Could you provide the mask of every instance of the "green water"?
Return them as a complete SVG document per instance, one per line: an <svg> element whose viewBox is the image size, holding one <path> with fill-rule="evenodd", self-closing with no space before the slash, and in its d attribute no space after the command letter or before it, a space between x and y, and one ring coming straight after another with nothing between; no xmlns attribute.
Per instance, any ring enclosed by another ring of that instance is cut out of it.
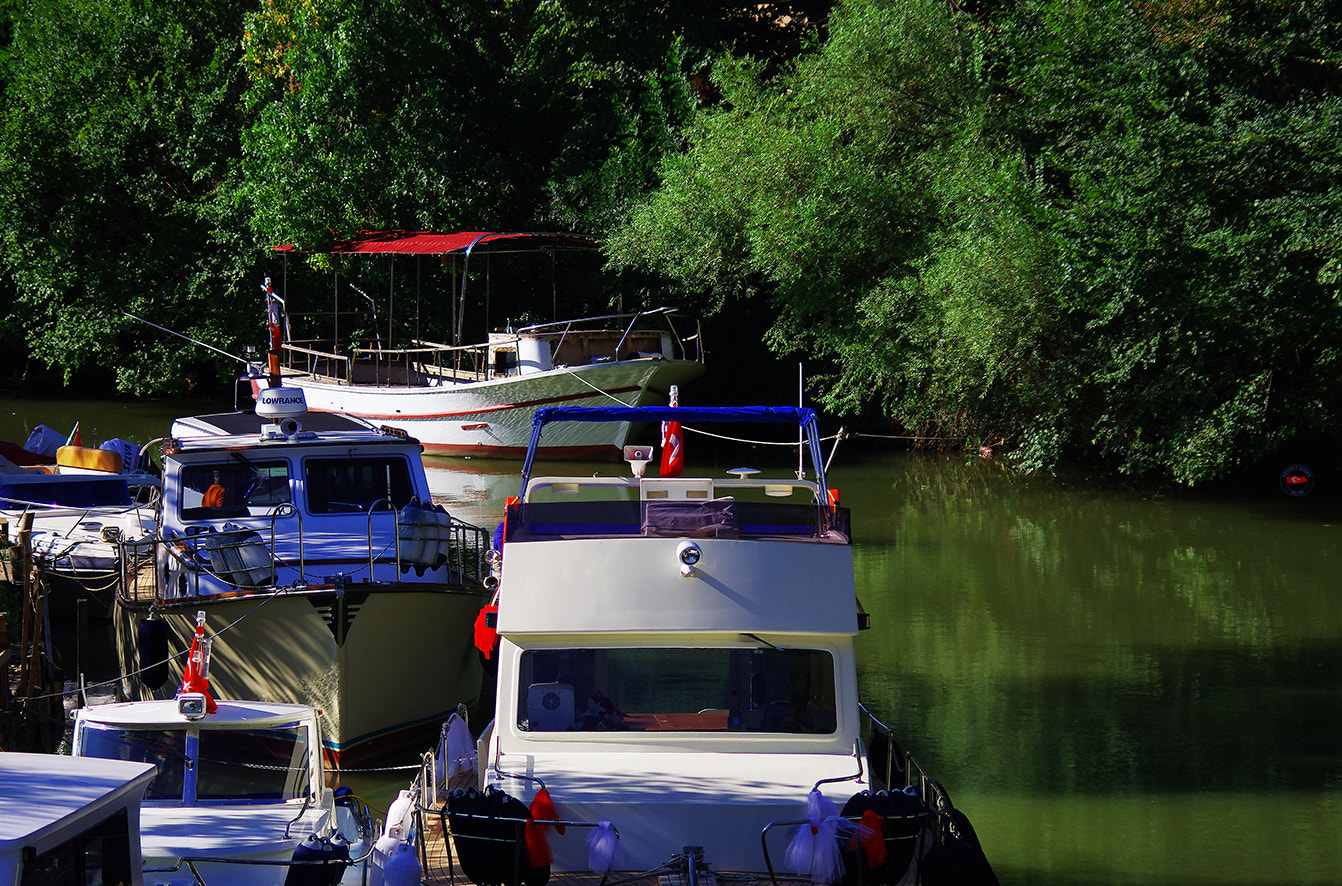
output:
<svg viewBox="0 0 1342 886"><path fill-rule="evenodd" d="M831 479L853 511L858 589L874 628L858 639L863 694L970 816L1003 882L1062 884L1294 884L1342 882L1342 609L1335 600L1342 557L1342 519L1323 502L1289 499L1236 500L1190 495L1150 496L1108 489L1083 479L1022 479L982 459L898 455L833 468Z"/></svg>
<svg viewBox="0 0 1342 886"><path fill-rule="evenodd" d="M863 697L969 816L1003 884L1164 886L1342 884L1342 534L1341 496L1232 498L1182 493L1158 496L1120 489L1083 476L1032 479L1013 476L998 460L896 453L863 455L840 450L828 477L852 512L858 591L874 625L857 641ZM74 423L139 442L164 433L178 406L32 403L0 400L0 436L21 441L38 421L64 430ZM517 485L517 462L430 461L431 486L457 516L492 528ZM393 773L352 773L344 780L376 805L385 805L409 776Z"/></svg>

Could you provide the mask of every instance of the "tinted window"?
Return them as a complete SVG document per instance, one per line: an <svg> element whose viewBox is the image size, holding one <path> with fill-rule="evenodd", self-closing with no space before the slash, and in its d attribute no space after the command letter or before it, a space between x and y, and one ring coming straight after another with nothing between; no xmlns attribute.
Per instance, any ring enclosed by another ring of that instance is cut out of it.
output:
<svg viewBox="0 0 1342 886"><path fill-rule="evenodd" d="M184 465L180 477L182 515L183 519L209 519L213 517L247 514L252 509L266 510L291 500L288 465L284 462L242 462L234 460L211 464Z"/></svg>
<svg viewBox="0 0 1342 886"><path fill-rule="evenodd" d="M273 800L278 801L306 796L308 792L310 753L307 730L296 725L258 730L203 731L200 738L197 800Z"/></svg>
<svg viewBox="0 0 1342 886"><path fill-rule="evenodd" d="M598 730L645 731L713 731L830 734L837 728L833 655L823 650L724 648L611 648L534 650L523 652L517 721L520 727L533 731Z"/></svg>
<svg viewBox="0 0 1342 886"><path fill-rule="evenodd" d="M309 459L304 461L305 486L309 510L313 513L346 513L365 512L379 502L389 501L398 509L408 503L414 493L408 461L401 457L379 457L381 458Z"/></svg>
<svg viewBox="0 0 1342 886"><path fill-rule="evenodd" d="M181 801L183 789L183 769L188 757L185 748L185 732L178 731L127 730L94 724L87 724L83 727L80 752L83 756L153 763L157 771L144 796L148 800L164 800Z"/></svg>

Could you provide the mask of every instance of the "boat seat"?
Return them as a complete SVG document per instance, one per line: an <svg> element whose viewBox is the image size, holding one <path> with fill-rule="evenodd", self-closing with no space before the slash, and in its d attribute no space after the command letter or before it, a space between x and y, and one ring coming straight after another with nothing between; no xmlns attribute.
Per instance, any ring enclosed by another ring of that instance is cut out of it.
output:
<svg viewBox="0 0 1342 886"><path fill-rule="evenodd" d="M527 716L530 732L560 732L569 730L575 724L575 699L572 684L552 682L531 684L528 689L527 706Z"/></svg>

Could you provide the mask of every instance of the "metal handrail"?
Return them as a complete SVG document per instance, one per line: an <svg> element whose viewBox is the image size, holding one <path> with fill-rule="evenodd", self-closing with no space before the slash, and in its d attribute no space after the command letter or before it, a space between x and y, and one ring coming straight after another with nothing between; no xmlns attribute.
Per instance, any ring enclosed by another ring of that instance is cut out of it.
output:
<svg viewBox="0 0 1342 886"><path fill-rule="evenodd" d="M275 552L276 548L275 525L276 519L282 516L287 516L290 511L298 520L298 562L299 580L305 583L305 565L303 528L301 511L291 502L282 502L273 509L271 515L271 543L270 547L271 557L271 583L274 584L276 580L275 566L276 562Z"/></svg>

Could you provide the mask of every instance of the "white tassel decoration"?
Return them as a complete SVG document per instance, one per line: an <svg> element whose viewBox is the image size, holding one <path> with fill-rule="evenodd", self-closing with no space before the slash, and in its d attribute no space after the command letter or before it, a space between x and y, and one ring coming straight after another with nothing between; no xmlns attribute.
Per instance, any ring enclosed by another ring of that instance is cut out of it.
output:
<svg viewBox="0 0 1342 886"><path fill-rule="evenodd" d="M857 833L862 837L867 830L841 817L837 806L817 789L813 789L808 796L807 805L808 821L800 825L786 851L784 861L790 871L802 876L808 876L815 884L835 884L846 873L840 850L841 840Z"/></svg>
<svg viewBox="0 0 1342 886"><path fill-rule="evenodd" d="M445 759L447 780L460 774L474 772L476 768L476 748L465 720L461 717L455 716L450 719L447 729Z"/></svg>
<svg viewBox="0 0 1342 886"><path fill-rule="evenodd" d="M589 867L593 872L604 874L621 864L623 860L623 852L619 837L609 820L601 820L587 839Z"/></svg>

